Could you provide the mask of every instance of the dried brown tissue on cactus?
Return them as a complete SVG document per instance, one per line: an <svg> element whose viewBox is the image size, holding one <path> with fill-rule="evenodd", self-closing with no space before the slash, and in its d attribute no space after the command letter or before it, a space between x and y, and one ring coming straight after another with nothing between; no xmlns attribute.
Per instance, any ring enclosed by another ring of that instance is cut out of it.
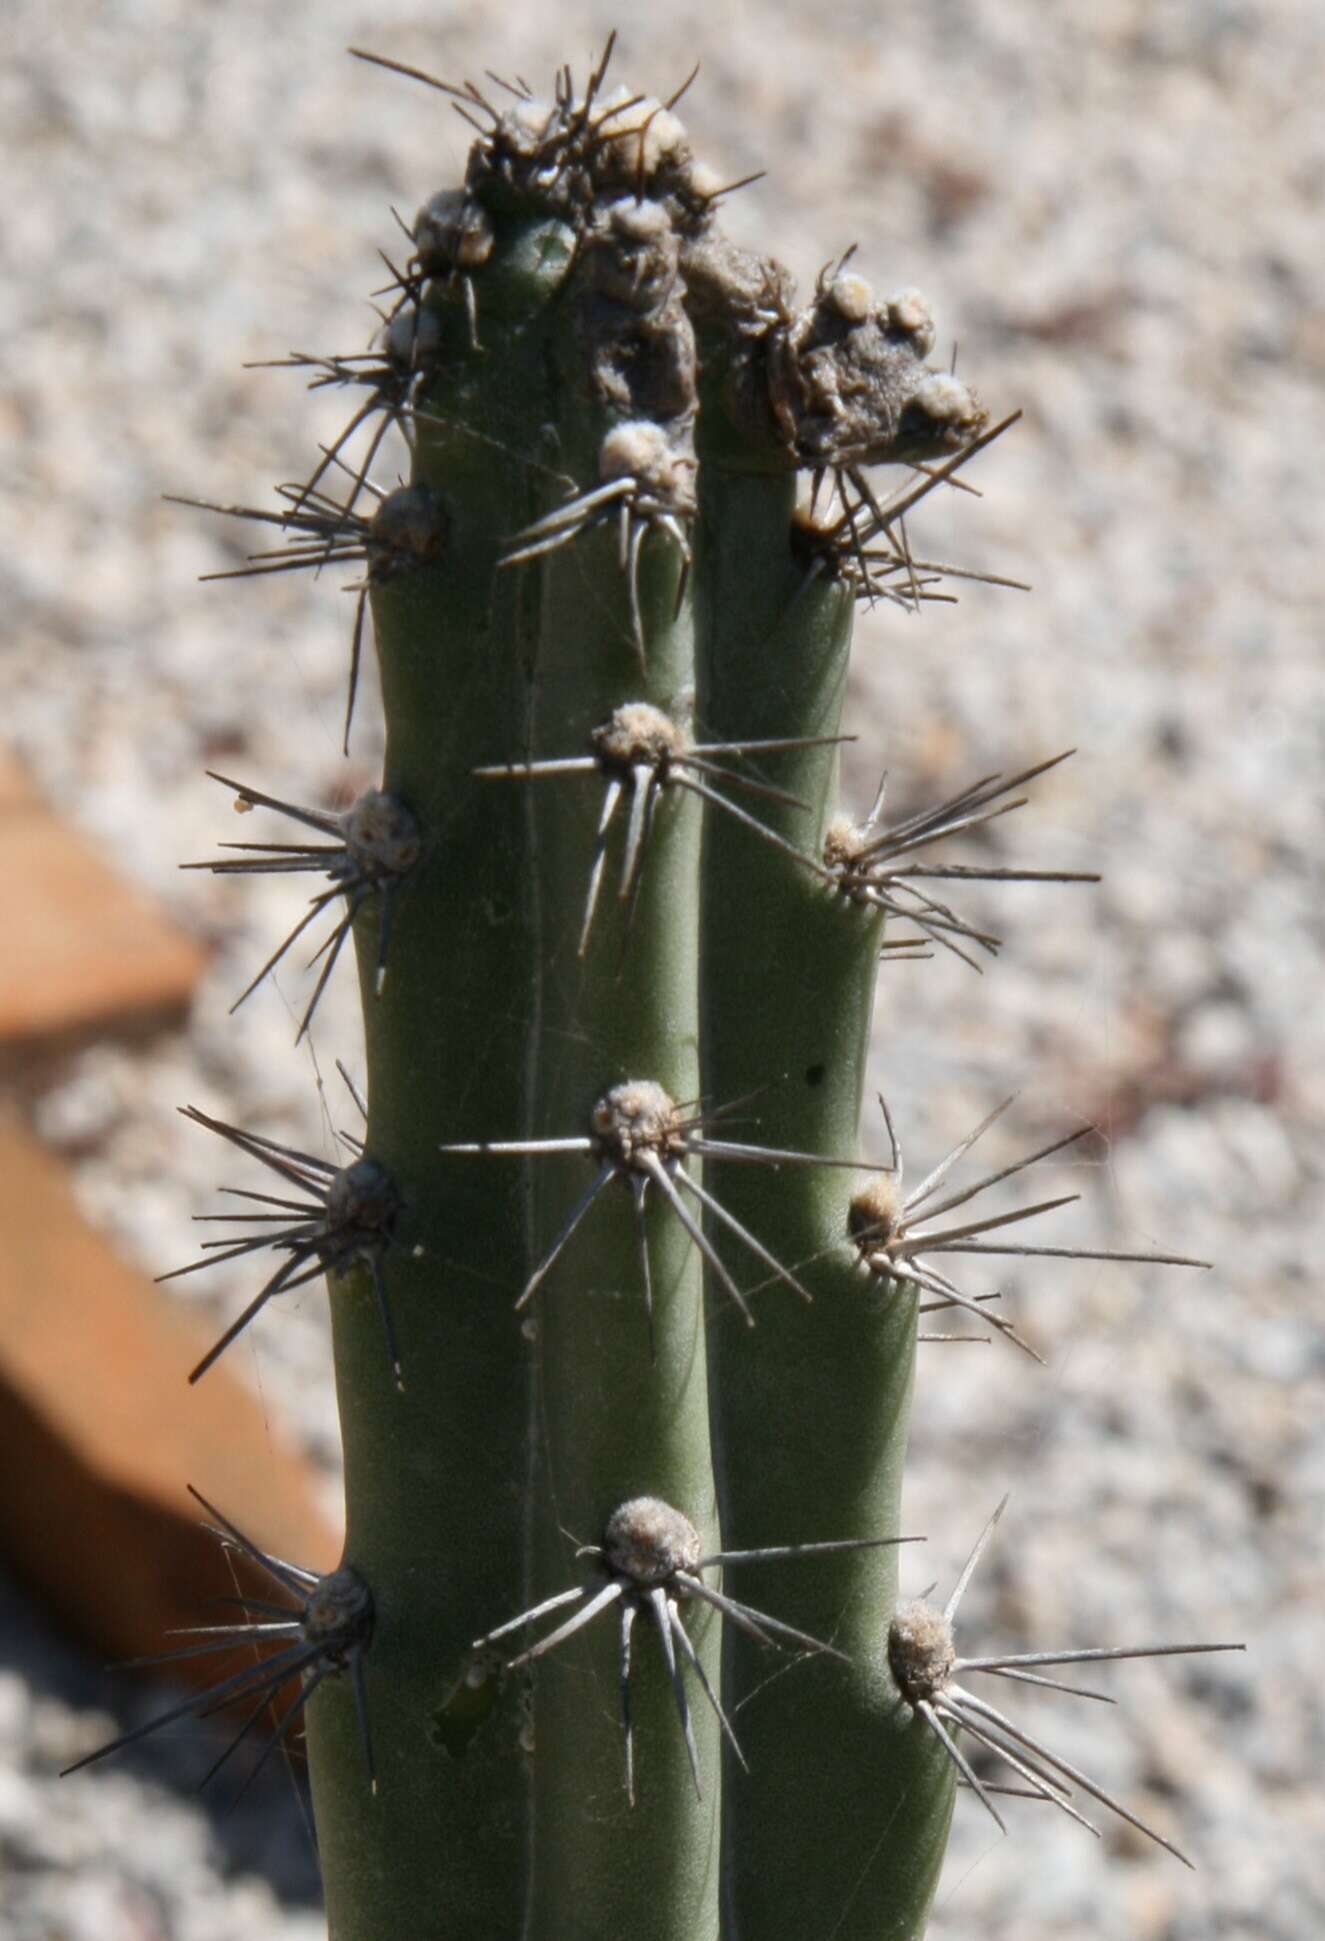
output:
<svg viewBox="0 0 1325 1941"><path fill-rule="evenodd" d="M774 413L800 464L816 473L833 472L845 504L851 487L859 504L879 510L864 467L932 451L935 444L952 452L970 445L987 429L988 414L963 381L950 372L925 371L917 384L907 366L928 359L935 346L935 324L928 304L918 291L905 290L879 304L869 282L846 268L855 248L819 275L813 304L798 314L779 319L769 338L770 392Z"/></svg>

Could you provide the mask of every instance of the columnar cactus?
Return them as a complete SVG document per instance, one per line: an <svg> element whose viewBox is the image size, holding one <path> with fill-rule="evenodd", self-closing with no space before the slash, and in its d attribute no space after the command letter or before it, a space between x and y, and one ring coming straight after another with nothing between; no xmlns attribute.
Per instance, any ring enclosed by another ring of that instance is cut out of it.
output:
<svg viewBox="0 0 1325 1941"><path fill-rule="evenodd" d="M917 607L952 570L913 554L904 515L999 433L966 383L932 365L934 321L915 289L880 300L843 257L798 305L787 272L723 238L724 186L693 153L675 104L606 85L606 55L581 87L566 69L546 102L519 83L437 88L478 128L464 183L424 202L373 353L291 361L358 397L346 434L275 510L211 507L276 528L254 572L355 561L365 569L350 658L347 743L369 608L389 728L383 783L340 815L229 782L240 808L278 810L297 831L198 866L319 876L308 913L253 981L326 915L301 1036L347 937L356 942L368 1041L366 1126L336 1166L192 1112L268 1172L209 1259L275 1250L277 1264L194 1378L285 1288L327 1273L345 1445L348 1530L343 1568L323 1580L264 1554L217 1517L290 1604L259 1604L183 1649L201 1653L270 1636L276 1657L219 1680L213 1697L257 1700L297 1677L271 1744L306 1716L320 1848L335 1939L778 1941L789 1934L897 1941L923 1933L958 1782L1004 1824L982 1756L1000 1758L1019 1791L1080 1817L1071 1789L1134 1816L959 1682L969 1671L1047 1683L1032 1667L1136 1653L1096 1646L1028 1659L958 1658L948 1608L896 1603L902 1471L917 1341L1021 1336L952 1274L953 1256L1064 1252L1021 1241L1021 1223L1063 1201L977 1210L976 1197L1079 1135L980 1178L956 1170L991 1118L908 1191L890 1117L861 1136L864 1058L880 958L949 949L973 962L999 945L946 900L965 877L1010 875L949 857L1052 762L977 781L930 812L887 823L881 797L858 823L837 804L837 772L852 616L861 599ZM413 474L392 490L371 475L387 428L405 432Z"/></svg>

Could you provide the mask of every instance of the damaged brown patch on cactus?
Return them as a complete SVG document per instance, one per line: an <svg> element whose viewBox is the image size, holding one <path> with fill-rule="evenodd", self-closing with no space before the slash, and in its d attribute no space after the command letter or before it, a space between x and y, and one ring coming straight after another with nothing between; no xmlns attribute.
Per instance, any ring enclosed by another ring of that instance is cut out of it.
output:
<svg viewBox="0 0 1325 1941"><path fill-rule="evenodd" d="M379 790L367 791L345 812L321 811L286 802L208 770L212 779L235 791L237 812L268 807L332 839L328 843L222 843L223 848L245 852L242 856L180 866L221 875L257 875L313 872L328 877L330 887L312 896L308 910L230 1006L232 1014L270 974L306 929L343 896L347 907L309 960L308 969L322 960L315 987L303 1014L295 1043L308 1033L319 1001L361 909L375 897L381 901L374 986L379 996L384 986L396 896L422 853L422 837L413 815L398 798Z"/></svg>
<svg viewBox="0 0 1325 1941"><path fill-rule="evenodd" d="M1191 1868L1192 1863L1180 1850L1107 1791L957 1680L965 1674L980 1673L1050 1689L1076 1697L1113 1704L1109 1695L1041 1676L1042 1668L1245 1650L1242 1644L1213 1643L1096 1648L972 1658L957 1654L952 1625L963 1596L1009 1500L1005 1495L984 1530L942 1612L922 1601L902 1605L890 1624L887 1650L890 1669L903 1699L934 1735L966 1786L973 1790L1002 1832L1008 1829L990 1794L1005 1793L1050 1803L1098 1837L1098 1830L1070 1803L1076 1786ZM977 1775L949 1728L961 1729L1025 1783L1023 1787L994 1786Z"/></svg>
<svg viewBox="0 0 1325 1941"><path fill-rule="evenodd" d="M473 772L481 778L529 780L596 773L606 784L578 951L586 951L606 864L608 837L622 802L629 796L629 811L619 891L621 901L631 901L638 893L647 841L660 798L669 785L684 789L750 828L752 832L828 882L836 881L830 869L795 847L712 786L713 781L797 808L806 807L796 798L733 767L719 758L741 759L842 743L855 737L835 736L692 743L672 716L646 702L623 703L591 733L592 755L481 767Z"/></svg>
<svg viewBox="0 0 1325 1941"><path fill-rule="evenodd" d="M378 1791L363 1668L375 1624L373 1597L365 1578L349 1564L323 1576L272 1556L258 1546L190 1484L190 1493L212 1520L222 1545L244 1554L291 1603L274 1603L244 1596L225 1599L244 1615L230 1624L189 1626L175 1634L190 1641L164 1652L128 1661L118 1669L162 1668L208 1656L254 1651L252 1662L141 1725L117 1737L64 1769L61 1778L110 1756L181 1719L205 1717L234 1704L254 1701L238 1733L202 1776L200 1790L214 1778L273 1704L281 1689L295 1683L296 1693L275 1721L259 1755L235 1797L235 1804L274 1752L286 1744L318 1687L326 1680L348 1672L354 1693L365 1766L371 1790Z"/></svg>
<svg viewBox="0 0 1325 1941"><path fill-rule="evenodd" d="M739 1764L747 1766L736 1735L685 1628L681 1611L687 1602L703 1601L761 1644L774 1648L784 1643L847 1661L836 1648L741 1602L705 1582L702 1573L709 1568L839 1553L916 1541L908 1538L854 1539L702 1554L701 1538L688 1517L658 1497L641 1496L622 1503L609 1515L600 1544L582 1546L575 1555L594 1560L596 1568L590 1583L559 1592L475 1641L474 1649L484 1651L511 1633L571 1604L581 1607L537 1643L507 1663L508 1672L533 1663L573 1637L604 1611L619 1606L619 1677L625 1760L625 1787L632 1808L636 1802L633 1730L630 1691L633 1625L641 1613L652 1620L667 1666L697 1795L703 1791L680 1660L692 1669Z"/></svg>
<svg viewBox="0 0 1325 1941"><path fill-rule="evenodd" d="M763 365L753 355L771 331L785 324L794 313L794 278L776 259L737 247L713 224L696 236L685 236L681 258L687 285L688 308L707 341L717 348L725 335L747 351L729 375L731 402L738 404L737 416L776 432Z"/></svg>
<svg viewBox="0 0 1325 1941"><path fill-rule="evenodd" d="M761 1261L771 1273L807 1302L813 1297L790 1270L782 1264L685 1168L686 1157L697 1156L778 1167L784 1164L860 1168L862 1162L714 1138L705 1130L722 1116L722 1111L689 1115L653 1080L633 1080L614 1086L594 1104L589 1135L546 1140L449 1144L440 1148L444 1153L516 1156L581 1153L597 1162L598 1174L578 1202L516 1301L517 1310L526 1306L602 1192L615 1180L629 1187L634 1198L646 1311L652 1318L652 1285L645 1219L648 1190L653 1187L678 1220L750 1327L755 1317L711 1241L686 1204L679 1187Z"/></svg>
<svg viewBox="0 0 1325 1941"><path fill-rule="evenodd" d="M366 568L365 580L344 589L358 593L353 631L343 743L346 755L356 701L368 591L417 567L434 564L445 556L451 533L451 514L441 494L425 483L384 490L365 477L359 483L379 502L369 517L317 490L285 483L275 489L287 503L279 510L216 503L166 494L168 501L234 518L268 524L291 536L290 545L249 555L244 567L200 576L206 582L310 569L318 573L327 565L362 562Z"/></svg>
<svg viewBox="0 0 1325 1941"><path fill-rule="evenodd" d="M937 458L958 451L984 432L989 418L972 391L952 374L929 369L924 361L933 348L934 332L928 305L918 292L908 291L879 305L865 279L844 270L845 257L836 269L821 273L812 303L771 330L766 347L769 393L776 421L798 465L842 471L863 492L856 475L861 466Z"/></svg>
<svg viewBox="0 0 1325 1941"><path fill-rule="evenodd" d="M1000 1104L934 1167L915 1190L903 1198L903 1156L886 1103L879 1098L891 1144L892 1162L850 1202L847 1226L863 1267L878 1280L936 1297L920 1306L921 1313L958 1307L978 1316L1033 1359L1043 1360L1007 1320L988 1312L979 1300L960 1291L934 1263L934 1255L1023 1256L1160 1264L1208 1269L1212 1263L1160 1252L1038 1246L1012 1242L989 1242L980 1237L1079 1200L1080 1194L1061 1195L1028 1207L951 1224L934 1225L988 1189L1075 1143L1093 1128L1086 1125L942 1198L934 1197L952 1169L1013 1103L1011 1096Z"/></svg>
<svg viewBox="0 0 1325 1941"><path fill-rule="evenodd" d="M219 1190L248 1204L242 1212L194 1216L198 1222L251 1228L202 1245L206 1257L157 1278L162 1282L267 1250L284 1257L254 1298L190 1373L190 1384L200 1379L271 1299L323 1275L340 1277L362 1264L369 1270L382 1322L392 1372L397 1388L403 1388L400 1357L381 1267L382 1258L393 1237L403 1202L388 1172L364 1153L362 1142L348 1133L337 1135L356 1156L343 1167L213 1118L191 1106L181 1109L182 1115L221 1137L274 1174L290 1189L284 1196L226 1187Z"/></svg>
<svg viewBox="0 0 1325 1941"><path fill-rule="evenodd" d="M576 324L587 358L591 396L620 419L644 419L666 426L677 455L688 454L697 402L697 368L694 335L683 301L685 287L680 275L680 244L668 211L658 202L622 199L594 209L581 238L581 275Z"/></svg>
<svg viewBox="0 0 1325 1941"><path fill-rule="evenodd" d="M911 860L930 845L987 825L999 817L1025 806L1029 798L1023 795L1007 801L1012 792L1056 767L1076 751L1068 750L1006 779L1000 773L983 777L930 811L921 811L894 824L880 827L888 778L886 772L867 817L858 826L842 815L831 820L825 835L823 862L834 873L840 893L851 901L915 924L926 938L948 950L978 972L982 966L954 939L961 938L996 956L1003 940L976 928L919 885L927 881L949 881L1094 883L1100 880L1096 873L1028 870L976 865L945 865ZM907 939L884 947L905 947Z"/></svg>

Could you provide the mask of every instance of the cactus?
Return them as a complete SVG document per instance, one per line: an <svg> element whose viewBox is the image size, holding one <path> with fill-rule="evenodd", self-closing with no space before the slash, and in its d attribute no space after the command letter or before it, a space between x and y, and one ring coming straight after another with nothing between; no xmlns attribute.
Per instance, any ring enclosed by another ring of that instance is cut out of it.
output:
<svg viewBox="0 0 1325 1941"><path fill-rule="evenodd" d="M249 572L362 564L344 720L348 746L370 610L389 733L383 784L340 814L214 778L297 828L194 868L312 873L320 887L237 1003L325 917L301 1038L347 940L356 948L367 1032L368 1098L342 1167L189 1111L269 1175L199 1262L275 1253L259 1292L194 1370L195 1381L282 1291L326 1273L345 1443L348 1529L343 1567L323 1579L267 1554L205 1506L276 1593L173 1653L200 1656L266 1640L276 1649L162 1718L238 1699L257 1709L293 1680L262 1757L305 1721L332 1936L344 1941L426 1936L766 1941L794 1933L870 1941L923 1933L959 1783L1003 1826L995 1794L1014 1790L1082 1819L1074 1791L1149 1827L962 1682L971 1672L1044 1685L1043 1666L1237 1646L1082 1647L1024 1658L958 1657L951 1624L983 1540L944 1610L897 1602L902 1472L917 1343L992 1336L1033 1353L987 1292L955 1283L952 1256L1072 1253L1021 1239L1022 1225L1064 1199L976 1211L976 1198L1071 1143L1077 1130L982 1178L957 1170L1001 1106L908 1191L893 1121L861 1131L865 1053L880 961L948 949L975 966L1000 944L949 903L967 877L1047 877L951 861L947 844L1009 811L1060 757L974 782L931 811L888 823L882 793L859 823L837 806L837 772L852 617L859 600L918 608L960 570L913 554L904 517L1001 434L965 383L934 367L930 308L909 288L881 302L842 257L798 306L786 272L723 238L724 185L693 155L676 104L607 87L608 49L582 86L564 69L547 103L518 83L455 87L408 68L478 127L465 180L422 205L372 353L285 361L357 398L344 434L275 510L185 502L275 529ZM405 433L413 472L393 490L371 476L388 429ZM923 1329L933 1311L965 1318L966 1334ZM1181 1255L1087 1255L1201 1268ZM987 1753L1013 1776L1009 1789L974 1763Z"/></svg>

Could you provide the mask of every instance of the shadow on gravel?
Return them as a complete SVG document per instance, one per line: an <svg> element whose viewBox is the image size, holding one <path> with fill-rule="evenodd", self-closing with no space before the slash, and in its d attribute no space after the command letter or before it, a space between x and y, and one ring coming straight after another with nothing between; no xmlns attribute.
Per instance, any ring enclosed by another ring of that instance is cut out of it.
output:
<svg viewBox="0 0 1325 1941"><path fill-rule="evenodd" d="M264 1744L256 1727L202 1793L199 1782L232 1742L248 1714L242 1704L213 1719L184 1718L113 1755L105 1764L142 1781L144 1818L152 1814L154 1789L169 1788L206 1822L217 1870L224 1875L260 1875L283 1902L303 1909L321 1906L321 1886L302 1757L274 1752L249 1784L245 1784ZM0 1668L18 1673L35 1697L68 1708L69 1719L43 1735L41 1750L19 1744L10 1751L15 1764L48 1782L54 1767L81 1757L91 1748L79 1712L107 1713L113 1722L106 1739L143 1726L188 1696L181 1688L146 1671L107 1671L55 1629L15 1582L0 1569Z"/></svg>

